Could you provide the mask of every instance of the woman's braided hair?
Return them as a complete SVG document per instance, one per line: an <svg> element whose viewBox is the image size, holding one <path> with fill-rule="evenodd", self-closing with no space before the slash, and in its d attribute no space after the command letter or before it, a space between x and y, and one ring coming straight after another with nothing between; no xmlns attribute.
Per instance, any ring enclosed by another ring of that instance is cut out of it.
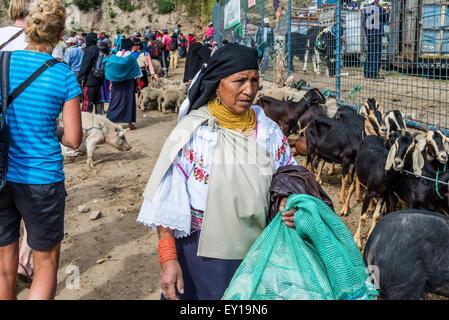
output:
<svg viewBox="0 0 449 320"><path fill-rule="evenodd" d="M66 13L66 9L60 0L38 0L33 3L27 18L27 25L25 31L28 41L32 44L43 44L47 52L51 52L59 41L59 36L65 27Z"/></svg>

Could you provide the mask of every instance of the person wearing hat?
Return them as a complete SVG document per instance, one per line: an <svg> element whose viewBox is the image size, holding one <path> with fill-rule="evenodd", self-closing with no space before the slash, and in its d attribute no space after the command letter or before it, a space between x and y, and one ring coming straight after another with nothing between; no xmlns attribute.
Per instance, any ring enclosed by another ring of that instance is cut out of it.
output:
<svg viewBox="0 0 449 320"><path fill-rule="evenodd" d="M263 77L268 65L269 56L271 48L274 42L274 35L273 30L270 26L269 18L264 18L264 26L260 26L257 31L256 36L256 43L257 49L259 53L259 57L262 56L263 58L263 64L261 72L261 76Z"/></svg>
<svg viewBox="0 0 449 320"><path fill-rule="evenodd" d="M211 56L217 51L219 47L218 46L216 41L212 41L211 44Z"/></svg>
<svg viewBox="0 0 449 320"><path fill-rule="evenodd" d="M149 41L150 40L151 30L148 24L145 24L144 29L142 31L143 38L145 41Z"/></svg>
<svg viewBox="0 0 449 320"><path fill-rule="evenodd" d="M364 10L362 24L367 43L367 56L363 66L365 78L376 79L382 79L385 77L379 76L380 66L381 68L382 42L382 38L384 34L384 26L389 20L389 13L390 11L388 5L386 11L380 5L378 0L369 0L369 5Z"/></svg>
<svg viewBox="0 0 449 320"><path fill-rule="evenodd" d="M144 199L137 221L158 231L159 240L159 255L161 267L160 280L162 294L161 299L216 300L221 298L239 265L251 246L265 226L269 208L269 190L273 173L280 167L291 164L296 164L287 141L278 125L266 116L262 108L252 104L259 88L258 59L256 49L231 43L218 49L197 74L190 87L187 99L183 102L184 115L166 140L143 194ZM285 197L280 209L285 207ZM296 210L289 210L289 215Z"/></svg>
<svg viewBox="0 0 449 320"><path fill-rule="evenodd" d="M84 53L82 49L78 47L78 40L73 37L69 37L65 42L67 45L67 50L64 56L64 61L70 68L75 75L77 79L78 79L82 61L83 59Z"/></svg>

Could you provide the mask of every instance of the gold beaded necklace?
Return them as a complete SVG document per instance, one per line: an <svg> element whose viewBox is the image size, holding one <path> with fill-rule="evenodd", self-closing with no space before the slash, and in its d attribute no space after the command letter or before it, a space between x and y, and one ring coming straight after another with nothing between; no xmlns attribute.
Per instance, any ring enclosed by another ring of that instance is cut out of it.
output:
<svg viewBox="0 0 449 320"><path fill-rule="evenodd" d="M254 110L251 108L243 114L237 114L232 112L220 102L218 96L208 102L208 106L209 110L213 116L217 119L219 126L232 130L238 131L239 132L246 136L250 136L254 133L257 121L257 119Z"/></svg>

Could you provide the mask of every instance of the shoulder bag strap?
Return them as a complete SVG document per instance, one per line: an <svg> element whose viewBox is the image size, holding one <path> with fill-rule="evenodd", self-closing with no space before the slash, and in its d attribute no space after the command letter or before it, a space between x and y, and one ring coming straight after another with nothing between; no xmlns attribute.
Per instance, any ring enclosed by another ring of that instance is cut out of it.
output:
<svg viewBox="0 0 449 320"><path fill-rule="evenodd" d="M11 104L14 100L16 98L37 78L47 69L60 62L56 59L51 59L47 61L38 69L27 79L16 89L14 91L8 98L8 104ZM2 100L3 102L3 97Z"/></svg>
<svg viewBox="0 0 449 320"><path fill-rule="evenodd" d="M25 29L22 29L20 30L4 43L0 45L0 50L1 50L9 43L15 39L23 33Z"/></svg>

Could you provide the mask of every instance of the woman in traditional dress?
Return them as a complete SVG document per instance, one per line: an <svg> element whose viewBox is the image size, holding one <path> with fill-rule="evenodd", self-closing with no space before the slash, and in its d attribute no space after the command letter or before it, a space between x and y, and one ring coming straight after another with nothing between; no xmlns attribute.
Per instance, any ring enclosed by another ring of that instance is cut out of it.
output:
<svg viewBox="0 0 449 320"><path fill-rule="evenodd" d="M126 37L121 43L122 50L108 58L107 58L105 63L106 69L105 78L112 82L110 103L107 112L107 118L115 123L128 123L130 131L135 129L134 123L136 120L136 99L135 92L139 93L141 89L139 85L142 74L137 61L131 53L131 49L133 45L132 41Z"/></svg>
<svg viewBox="0 0 449 320"><path fill-rule="evenodd" d="M144 200L137 221L157 230L159 238L159 253L161 268L160 281L163 294L162 299L220 299L240 263L255 240L265 227L269 208L269 189L273 173L283 165L296 164L286 138L277 124L267 117L261 107L252 105L259 87L257 50L243 46L230 44L217 50L208 62L197 75L188 92L188 98L183 105L186 111L166 141L143 194ZM293 210L285 211L284 221L289 226L294 227ZM286 198L281 201L280 210L285 208Z"/></svg>
<svg viewBox="0 0 449 320"><path fill-rule="evenodd" d="M99 114L102 115L104 112L104 104L110 102L110 98L111 94L110 90L111 84L109 80L103 78L103 82L100 88L101 96L101 109ZM99 45L100 51L101 52L107 57L111 56L110 55L110 49L106 42L102 41Z"/></svg>

